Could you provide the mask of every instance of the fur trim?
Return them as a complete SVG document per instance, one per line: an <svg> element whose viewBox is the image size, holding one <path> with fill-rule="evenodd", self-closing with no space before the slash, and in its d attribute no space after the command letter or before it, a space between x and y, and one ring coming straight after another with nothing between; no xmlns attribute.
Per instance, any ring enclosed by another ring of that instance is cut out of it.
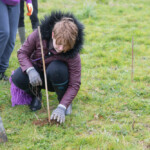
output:
<svg viewBox="0 0 150 150"><path fill-rule="evenodd" d="M10 81L11 87L11 94L12 98L11 96L12 107L14 107L16 105L29 105L31 103L32 99L32 97L24 91L22 90L17 87L16 86L12 81L12 80L11 76L9 80ZM14 72L13 70L12 75Z"/></svg>
<svg viewBox="0 0 150 150"><path fill-rule="evenodd" d="M78 34L74 47L69 51L65 53L60 54L64 57L69 58L73 58L76 54L80 52L83 46L84 38L84 31L83 33L84 28L83 24L82 24L75 18L73 14L69 13L64 13L60 11L56 11L55 13L54 11L49 15L45 16L44 19L41 20L40 27L43 41L44 40L50 41L52 39L51 35L52 37L52 30L56 22L60 21L63 17L68 17L73 19L75 24L77 25L78 30Z"/></svg>

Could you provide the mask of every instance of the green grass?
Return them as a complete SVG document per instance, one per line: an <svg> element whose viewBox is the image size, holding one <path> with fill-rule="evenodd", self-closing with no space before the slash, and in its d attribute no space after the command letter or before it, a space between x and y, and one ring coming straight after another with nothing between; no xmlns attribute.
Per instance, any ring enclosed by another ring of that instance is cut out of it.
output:
<svg viewBox="0 0 150 150"><path fill-rule="evenodd" d="M19 106L11 107L10 84L0 80L0 116L2 117L9 142L0 145L0 149L21 150L27 149L31 150L35 149L40 150L49 149L56 150L63 149L70 150L74 149L87 150L143 150L150 149L150 39L149 41L150 33L149 27L150 23L149 11L150 9L150 2L147 0L93 0L57 0L39 0L39 16L40 20L46 14L54 10L72 11L85 26L85 44L81 54L82 64L82 84L79 92L73 102L73 113L69 116L67 116L65 124L61 126L37 126L32 123L38 119L43 119L47 117L46 106L46 99L43 95L43 106L42 110L35 112L30 112L28 106ZM10 75L12 71L19 66L16 54L20 46L19 38L17 34L16 46L10 59L10 66L7 71L7 75ZM131 82L131 56L132 44L131 46L132 37L134 37L134 82ZM50 107L55 108L58 104L55 93L49 93L50 103ZM30 19L26 16L25 20L26 30L27 36L32 32ZM42 94L45 95L44 89Z"/></svg>

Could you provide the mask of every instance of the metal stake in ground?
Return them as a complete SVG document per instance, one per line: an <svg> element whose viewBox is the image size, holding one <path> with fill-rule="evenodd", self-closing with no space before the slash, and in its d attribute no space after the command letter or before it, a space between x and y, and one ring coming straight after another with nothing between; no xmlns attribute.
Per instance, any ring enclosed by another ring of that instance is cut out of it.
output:
<svg viewBox="0 0 150 150"><path fill-rule="evenodd" d="M4 127L3 126L2 120L0 116L0 143L7 142L7 138Z"/></svg>
<svg viewBox="0 0 150 150"><path fill-rule="evenodd" d="M48 121L50 124L50 110L49 105L48 92L47 83L47 79L45 67L45 63L43 50L42 39L41 37L40 26L38 26L38 30L40 41L41 50L43 65L44 76L45 82L45 86L47 101L47 105L48 117Z"/></svg>
<svg viewBox="0 0 150 150"><path fill-rule="evenodd" d="M131 76L131 80L133 83L134 70L134 63L133 65L134 61L134 38L132 36L132 66L131 71L132 69Z"/></svg>

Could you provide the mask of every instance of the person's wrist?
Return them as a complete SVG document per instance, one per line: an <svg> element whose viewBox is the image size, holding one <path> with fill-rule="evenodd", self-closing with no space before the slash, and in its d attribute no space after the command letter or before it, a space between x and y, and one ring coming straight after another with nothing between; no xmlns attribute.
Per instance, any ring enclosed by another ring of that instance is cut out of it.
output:
<svg viewBox="0 0 150 150"><path fill-rule="evenodd" d="M63 112L65 114L66 109L64 105L60 104L59 104L57 108Z"/></svg>
<svg viewBox="0 0 150 150"><path fill-rule="evenodd" d="M61 104L59 104L58 107L63 109L66 110L66 106L65 106Z"/></svg>
<svg viewBox="0 0 150 150"><path fill-rule="evenodd" d="M36 69L33 67L29 67L26 71L27 74L32 70Z"/></svg>

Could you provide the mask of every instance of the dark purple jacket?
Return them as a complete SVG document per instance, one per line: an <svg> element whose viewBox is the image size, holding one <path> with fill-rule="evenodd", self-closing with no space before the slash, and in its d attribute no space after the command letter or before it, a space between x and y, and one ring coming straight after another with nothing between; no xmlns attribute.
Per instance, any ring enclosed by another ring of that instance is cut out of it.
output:
<svg viewBox="0 0 150 150"><path fill-rule="evenodd" d="M81 50L83 43L83 26L80 22L76 20L72 14L64 14L60 12L56 12L51 14L51 16L45 18L42 22L40 26L41 30L43 47L46 67L54 60L60 60L66 63L68 67L69 73L69 79L68 88L62 99L60 103L68 107L76 95L80 87L81 81L81 63L79 51ZM53 39L51 39L52 32L51 32L56 21L57 19L57 21L61 20L62 17L69 17L73 18L78 28L78 36L74 48L69 51L65 53L58 54L54 49L49 49L48 42ZM42 66L41 51L40 41L39 39L38 30L35 30L27 39L18 52L18 56L19 62L23 72L27 70L28 68L34 66L32 65L36 65L38 66L42 69L43 64ZM48 57L47 57L50 52L52 54ZM38 60L36 61L33 60Z"/></svg>
<svg viewBox="0 0 150 150"><path fill-rule="evenodd" d="M3 0L1 1L7 5L15 5L19 3L21 1L19 0ZM27 4L28 3L32 3L32 1L30 0L25 0Z"/></svg>

